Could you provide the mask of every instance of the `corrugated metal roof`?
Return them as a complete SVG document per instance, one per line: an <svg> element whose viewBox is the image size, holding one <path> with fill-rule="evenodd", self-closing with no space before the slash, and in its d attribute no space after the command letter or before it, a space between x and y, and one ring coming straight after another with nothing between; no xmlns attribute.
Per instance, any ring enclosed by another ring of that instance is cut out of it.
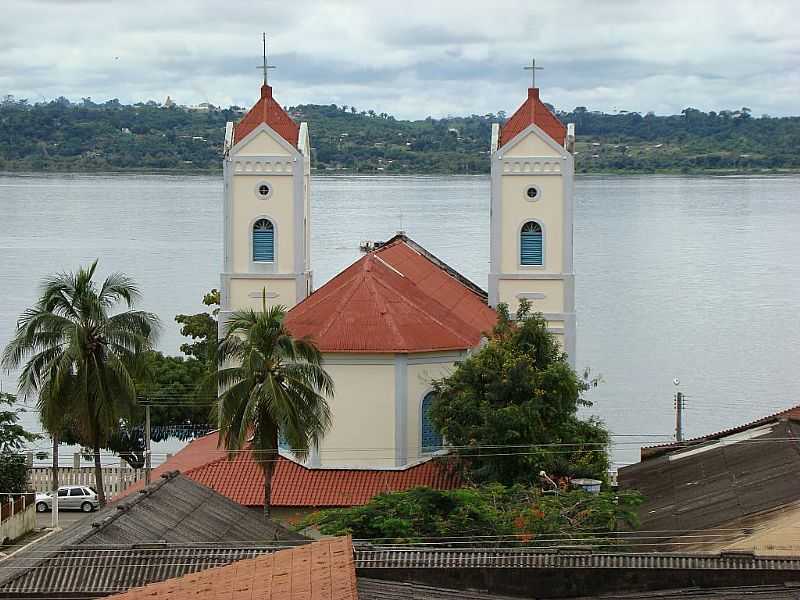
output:
<svg viewBox="0 0 800 600"><path fill-rule="evenodd" d="M696 531L716 526L744 516L800 500L800 446L797 441L800 431L800 424L793 421L780 421L759 436L738 441L712 441L676 452L622 468L617 475L620 488L640 490L646 500L639 510L642 530L673 531L675 535L688 530Z"/></svg>
<svg viewBox="0 0 800 600"><path fill-rule="evenodd" d="M702 444L714 440L754 428L776 421L783 419L787 419L800 420L800 404L790 408L741 425L702 436L679 442L674 442L645 447L641 448L641 460L647 460L689 447Z"/></svg>
<svg viewBox="0 0 800 600"><path fill-rule="evenodd" d="M487 591L454 589L429 586L417 583L375 579L358 577L359 600L517 600L541 598L542 590L531 591L536 595L512 596L499 595ZM767 586L748 586L717 588L702 588L678 589L628 593L606 593L600 596L584 596L575 600L613 599L640 600L667 600L671 599L694 600L706 599L723 600L741 600L745 598L756 600L800 600L800 589L795 585L769 585Z"/></svg>
<svg viewBox="0 0 800 600"><path fill-rule="evenodd" d="M272 96L272 86L262 85L261 90L261 96L258 101L234 128L234 143L238 143L261 124L266 124L288 142L296 147L298 143L299 127Z"/></svg>
<svg viewBox="0 0 800 600"><path fill-rule="evenodd" d="M544 552L530 549L510 548L487 548L435 549L412 547L378 547L356 544L354 561L358 573L366 577L382 577L381 570L389 579L394 572L403 573L403 577L413 576L414 569L422 579L423 574L440 570L467 572L485 569L548 570L596 570L604 572L614 569L644 571L725 571L729 572L780 571L793 578L800 569L800 557L757 557L749 555L726 555L591 553ZM210 544L152 544L135 547L110 546L102 547L67 546L48 563L35 566L30 576L18 579L0 588L0 598L63 598L73 595L97 597L211 568L289 548L287 544L272 545ZM419 590L426 586L414 585ZM471 598L462 592L462 598Z"/></svg>
<svg viewBox="0 0 800 600"><path fill-rule="evenodd" d="M379 493L405 490L421 486L437 489L453 489L462 486L460 478L434 459L402 469L373 469L309 468L281 456L274 469L271 491L271 505L278 507L337 507L363 505ZM249 452L241 452L231 459L225 457L186 472L186 476L245 506L263 506L263 472Z"/></svg>
<svg viewBox="0 0 800 600"><path fill-rule="evenodd" d="M40 589L114 591L174 576L186 572L184 555L189 552L183 545L193 543L235 542L233 556L216 548L198 549L189 566L195 570L263 552L251 550L247 547L259 544L267 549L308 542L306 538L273 522L265 521L262 516L183 476L171 473L136 495L113 504L66 529L26 548L0 564L0 594L16 594ZM277 542L267 547L264 542Z"/></svg>
<svg viewBox="0 0 800 600"><path fill-rule="evenodd" d="M411 582L403 582L359 577L357 583L359 600L521 600L517 597L503 596L486 592L435 587Z"/></svg>
<svg viewBox="0 0 800 600"><path fill-rule="evenodd" d="M708 588L695 587L687 589L679 589L632 593L614 594L578 598L574 600L612 599L629 600L668 600L672 599L689 600L701 600L705 599L718 600L741 600L745 599L756 600L800 600L800 588L795 584L781 585L747 586Z"/></svg>
<svg viewBox="0 0 800 600"><path fill-rule="evenodd" d="M759 557L744 553L725 555L663 553L620 553L598 552L573 553L565 552L545 552L537 549L515 548L474 548L452 549L446 548L388 547L356 545L356 569L483 569L637 569L656 570L660 569L699 570L800 570L800 557Z"/></svg>
<svg viewBox="0 0 800 600"><path fill-rule="evenodd" d="M528 98L503 126L500 132L499 147L503 146L524 130L530 125L535 124L551 137L560 146L564 145L566 134L566 128L539 98L539 88L528 88Z"/></svg>
<svg viewBox="0 0 800 600"><path fill-rule="evenodd" d="M300 337L310 336L322 352L402 352L426 352L469 349L478 345L483 334L493 327L497 315L487 304L484 292L405 236L400 234L379 249L364 256L289 311L284 322L293 335Z"/></svg>

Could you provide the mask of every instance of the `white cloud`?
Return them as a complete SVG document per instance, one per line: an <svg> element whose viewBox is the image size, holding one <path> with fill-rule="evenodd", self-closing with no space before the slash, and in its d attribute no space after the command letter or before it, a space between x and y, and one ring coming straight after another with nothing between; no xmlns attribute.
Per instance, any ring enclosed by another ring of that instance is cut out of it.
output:
<svg viewBox="0 0 800 600"><path fill-rule="evenodd" d="M4 4L4 18L0 26L0 91L36 101L62 95L75 99L90 95L96 100L118 97L125 102L172 97L183 103L251 104L258 95L261 30L268 31L273 60L279 69L271 74L277 97L285 104L336 102L412 118L514 110L524 96L529 75L521 68L533 54L546 69L538 75L544 99L564 109L579 105L601 110L618 109L675 113L687 105L707 110L748 106L756 113L791 114L796 111L800 41L791 1L622 2L617 0L540 2L511 0L501 4L459 0L408 0L398 3L371 1L265 1L155 0L121 1L13 0Z"/></svg>

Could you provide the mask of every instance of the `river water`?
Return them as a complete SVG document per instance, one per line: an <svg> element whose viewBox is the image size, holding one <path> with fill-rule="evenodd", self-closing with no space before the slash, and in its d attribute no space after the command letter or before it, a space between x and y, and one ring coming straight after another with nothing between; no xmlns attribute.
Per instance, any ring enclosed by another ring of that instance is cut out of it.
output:
<svg viewBox="0 0 800 600"><path fill-rule="evenodd" d="M674 432L673 377L687 397L684 431L690 436L729 427L800 402L800 381L794 368L800 363L800 322L794 311L800 292L800 177L584 176L576 181L575 244L576 302L578 316L577 365L602 376L602 383L587 396L595 405L586 411L603 419L615 435L613 453L617 464L635 462L640 444L668 441ZM38 283L46 274L73 269L98 257L101 275L120 269L136 279L143 293L142 308L158 313L165 325L158 347L175 354L182 340L173 315L201 311L203 292L218 286L222 254L222 180L215 176L115 175L0 175L0 347L10 339L19 313L36 300ZM478 176L441 177L316 177L312 189L312 260L317 288L357 258L359 240L384 240L400 229L478 284L486 286L488 268L489 178ZM0 374L4 391L14 391L15 373ZM38 430L34 414L25 420Z"/></svg>

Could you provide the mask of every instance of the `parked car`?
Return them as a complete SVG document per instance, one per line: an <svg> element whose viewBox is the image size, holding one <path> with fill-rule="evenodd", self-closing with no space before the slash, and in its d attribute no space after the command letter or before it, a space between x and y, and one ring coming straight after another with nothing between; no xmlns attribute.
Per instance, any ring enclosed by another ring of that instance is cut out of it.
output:
<svg viewBox="0 0 800 600"><path fill-rule="evenodd" d="M86 486L60 486L58 489L58 506L59 510L80 510L84 512L91 512L99 507L99 502L96 493L93 488ZM53 501L52 492L46 493L37 493L35 498L37 512L45 512L51 510Z"/></svg>

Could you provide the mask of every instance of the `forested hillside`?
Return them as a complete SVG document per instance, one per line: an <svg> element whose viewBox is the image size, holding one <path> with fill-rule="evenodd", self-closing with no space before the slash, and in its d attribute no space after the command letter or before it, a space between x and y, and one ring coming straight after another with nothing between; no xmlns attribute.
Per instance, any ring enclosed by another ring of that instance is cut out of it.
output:
<svg viewBox="0 0 800 600"><path fill-rule="evenodd" d="M114 100L99 105L88 99L76 104L62 98L50 102L33 104L7 96L0 104L0 170L73 171L144 170L203 172L219 170L225 122L241 118L241 108L190 111L180 107L164 108L154 102L123 105ZM635 113L603 114L579 107L569 112L556 112L563 123L575 122L577 134L576 159L578 172L666 172L800 170L800 117L772 118L751 116L749 109L705 113L689 107L674 117ZM334 105L304 105L288 108L294 119L308 121L313 147L313 166L317 171L347 173L405 173L432 174L489 172L488 150L492 123L506 119L505 113L413 121L399 120L387 114Z"/></svg>

